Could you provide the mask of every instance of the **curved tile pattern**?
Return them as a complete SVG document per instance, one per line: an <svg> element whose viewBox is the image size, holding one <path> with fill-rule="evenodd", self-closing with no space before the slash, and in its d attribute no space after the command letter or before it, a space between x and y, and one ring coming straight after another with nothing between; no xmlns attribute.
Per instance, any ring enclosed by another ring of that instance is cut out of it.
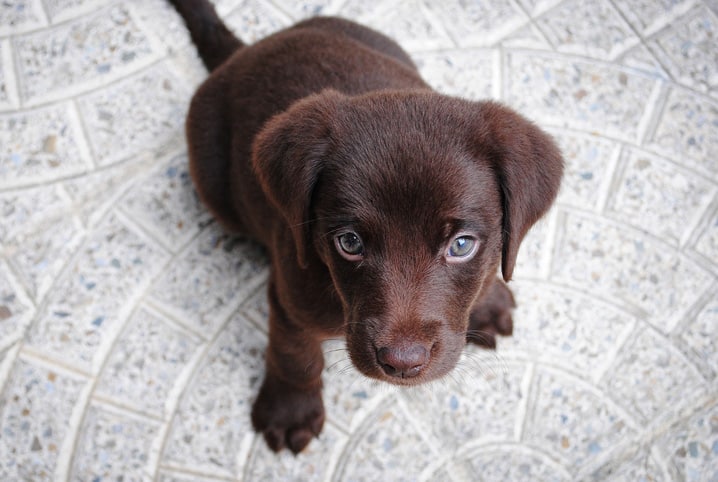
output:
<svg viewBox="0 0 718 482"><path fill-rule="evenodd" d="M451 376L419 389L399 390L366 379L351 367L341 339L325 343L324 393L328 416L322 436L299 456L271 453L250 427L249 411L262 375L267 332L266 259L261 248L223 233L199 202L189 180L183 122L192 91L206 75L179 17L164 0L7 0L0 7L0 480L17 480L296 481L410 480L415 481L718 481L718 65L715 45L718 11L713 0L533 0L470 2L362 0L216 0L219 13L249 43L297 20L317 14L336 14L359 20L395 37L406 46L431 84L447 94L506 101L554 135L567 158L566 178L554 210L526 237L512 283L518 301L513 338L500 339L497 353L469 348Z"/></svg>

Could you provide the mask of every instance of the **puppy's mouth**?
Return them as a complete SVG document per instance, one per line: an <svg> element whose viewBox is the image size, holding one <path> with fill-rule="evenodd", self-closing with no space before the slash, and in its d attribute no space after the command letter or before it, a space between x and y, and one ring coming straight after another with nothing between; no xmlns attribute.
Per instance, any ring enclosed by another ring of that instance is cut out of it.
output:
<svg viewBox="0 0 718 482"><path fill-rule="evenodd" d="M465 335L450 337L450 341L444 338L429 340L419 340L401 339L388 343L368 339L360 335L347 336L347 344L351 360L357 369L366 376L400 386L410 386L422 384L442 377L454 368L460 357L464 343ZM355 338L365 338L360 341Z"/></svg>

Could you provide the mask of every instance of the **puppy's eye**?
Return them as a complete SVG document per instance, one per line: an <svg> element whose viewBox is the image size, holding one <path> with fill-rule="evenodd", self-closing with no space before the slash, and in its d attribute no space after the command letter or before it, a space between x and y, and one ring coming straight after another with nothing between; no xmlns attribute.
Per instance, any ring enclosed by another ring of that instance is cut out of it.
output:
<svg viewBox="0 0 718 482"><path fill-rule="evenodd" d="M341 255L346 259L352 261L358 261L362 259L364 250L363 243L359 235L354 232L347 232L335 237L335 245L340 255Z"/></svg>
<svg viewBox="0 0 718 482"><path fill-rule="evenodd" d="M473 257L476 252L479 243L477 239L471 236L466 235L462 235L455 238L448 247L446 254L447 261L452 262L462 262L467 261Z"/></svg>

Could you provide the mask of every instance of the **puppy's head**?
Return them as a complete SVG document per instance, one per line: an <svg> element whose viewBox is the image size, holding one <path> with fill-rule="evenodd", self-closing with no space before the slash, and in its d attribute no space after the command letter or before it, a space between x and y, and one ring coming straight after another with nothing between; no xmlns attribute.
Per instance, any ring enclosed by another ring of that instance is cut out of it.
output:
<svg viewBox="0 0 718 482"><path fill-rule="evenodd" d="M465 344L469 312L484 289L491 283L500 264L505 280L511 277L520 243L530 226L550 207L558 189L562 172L562 158L551 140L535 126L511 110L494 103L474 103L427 92L379 92L351 98L330 90L301 101L270 121L254 143L254 168L268 197L284 215L293 235L299 264L306 267L312 257L327 267L344 309L347 344L353 364L366 375L398 384L414 384L440 377L454 367Z"/></svg>

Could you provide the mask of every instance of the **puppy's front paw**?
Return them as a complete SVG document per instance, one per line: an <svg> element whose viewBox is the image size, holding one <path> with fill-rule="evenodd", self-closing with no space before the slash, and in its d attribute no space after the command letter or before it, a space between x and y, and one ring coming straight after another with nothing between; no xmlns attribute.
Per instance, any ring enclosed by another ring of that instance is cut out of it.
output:
<svg viewBox="0 0 718 482"><path fill-rule="evenodd" d="M286 447L296 455L308 445L312 438L318 436L323 426L325 415L320 388L309 390L301 390L293 388L271 379L266 378L254 403L251 416L253 427L258 433L262 433L268 446L274 451L278 452Z"/></svg>
<svg viewBox="0 0 718 482"><path fill-rule="evenodd" d="M513 331L512 311L516 306L513 296L509 288L501 281L496 279L486 294L473 308L470 314L469 327L467 334L467 341L486 348L496 349L496 335L510 336Z"/></svg>

